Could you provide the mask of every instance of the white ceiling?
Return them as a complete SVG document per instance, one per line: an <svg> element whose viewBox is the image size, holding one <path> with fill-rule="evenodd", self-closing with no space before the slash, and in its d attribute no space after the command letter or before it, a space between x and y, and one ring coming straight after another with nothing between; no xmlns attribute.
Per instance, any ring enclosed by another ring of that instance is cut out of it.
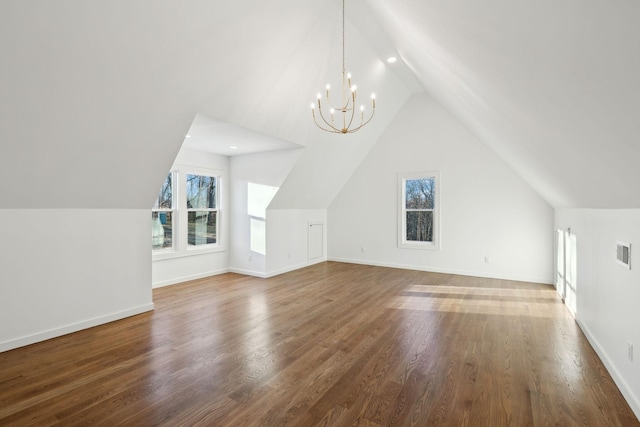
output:
<svg viewBox="0 0 640 427"><path fill-rule="evenodd" d="M640 182L640 50L640 1L571 0L562 2L546 0L532 2L493 0L480 2L473 0L367 0L381 26L423 87L435 96L478 135L480 139L509 164L554 207L640 207L640 193L631 189Z"/></svg>
<svg viewBox="0 0 640 427"><path fill-rule="evenodd" d="M95 2L69 0L62 2L32 1L0 1L0 208L87 208L148 207L193 122L194 128L188 146L206 147L231 156L227 139L242 141L248 151L305 146L310 155L322 157L321 167L312 159L302 159L300 168L318 167L310 178L304 169L293 173L297 184L288 201L339 186L352 172L343 168L356 164L384 130L410 94L425 90L433 95L554 207L640 208L640 192L634 190L640 179L640 38L640 2L629 0L506 1L502 0L347 0L347 65L361 89L378 94L376 121L342 145L315 129L307 107L328 77L339 73L340 41L340 1L325 2L292 0L213 2L206 0L146 0ZM313 201L328 207L333 193L329 192ZM383 61L392 53L403 59L393 67ZM56 191L25 191L53 183ZM339 177L325 186L321 176ZM20 175L22 186L10 185Z"/></svg>
<svg viewBox="0 0 640 427"><path fill-rule="evenodd" d="M285 149L302 148L301 145L260 133L235 124L208 118L198 114L195 118L186 136L182 148L210 152L227 156L233 156Z"/></svg>

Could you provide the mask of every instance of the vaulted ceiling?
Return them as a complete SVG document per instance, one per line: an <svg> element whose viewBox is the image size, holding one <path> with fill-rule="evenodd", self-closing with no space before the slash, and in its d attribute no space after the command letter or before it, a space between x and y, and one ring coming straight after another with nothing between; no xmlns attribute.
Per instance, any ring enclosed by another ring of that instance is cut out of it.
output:
<svg viewBox="0 0 640 427"><path fill-rule="evenodd" d="M552 205L558 207L640 207L640 192L631 190L640 182L640 60L640 27L636 24L640 16L640 3L633 1L509 1L440 0L436 1L399 0L369 0L369 4L380 21L381 28L389 37L424 88L438 98L461 120L474 130L481 140L502 157Z"/></svg>
<svg viewBox="0 0 640 427"><path fill-rule="evenodd" d="M347 0L347 64L361 89L378 93L376 121L346 142L342 137L320 133L311 123L308 105L329 77L339 74L340 1L283 0L218 2L209 0L118 0L99 2L80 0L4 0L0 6L0 208L148 208L196 116L266 134L270 145L280 140L307 147L280 199L281 208L293 200L302 207L327 207L340 186L411 94L426 89L555 207L640 207L640 192L633 190L640 181L640 84L636 76L640 74L640 3L633 1L584 0L523 2L458 0ZM317 185L314 200L301 197L321 175L330 181ZM401 59L392 67L383 60L392 53Z"/></svg>

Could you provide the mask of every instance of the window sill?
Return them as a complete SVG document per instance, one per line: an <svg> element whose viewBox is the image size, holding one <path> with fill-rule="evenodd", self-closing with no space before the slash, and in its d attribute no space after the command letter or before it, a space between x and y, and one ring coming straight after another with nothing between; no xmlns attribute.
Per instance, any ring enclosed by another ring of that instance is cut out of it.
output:
<svg viewBox="0 0 640 427"><path fill-rule="evenodd" d="M186 251L182 251L168 250L154 252L152 255L152 261L159 261L169 259L180 258L192 256L204 255L214 253L227 251L224 247L220 246L211 246L213 247L187 249Z"/></svg>
<svg viewBox="0 0 640 427"><path fill-rule="evenodd" d="M410 249L427 250L438 251L439 249L439 245L435 243L419 243L403 242L398 244L399 249Z"/></svg>

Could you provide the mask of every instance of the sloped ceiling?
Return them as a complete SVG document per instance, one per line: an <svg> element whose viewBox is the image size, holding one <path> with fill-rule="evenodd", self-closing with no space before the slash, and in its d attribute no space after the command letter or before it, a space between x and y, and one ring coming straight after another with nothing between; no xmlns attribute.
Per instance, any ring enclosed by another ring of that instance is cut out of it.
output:
<svg viewBox="0 0 640 427"><path fill-rule="evenodd" d="M181 148L205 152L209 152L229 157L233 156L250 154L261 152L302 148L300 145L253 131L235 124L208 118L198 114L195 118L183 143Z"/></svg>
<svg viewBox="0 0 640 427"><path fill-rule="evenodd" d="M367 0L381 26L422 85L445 105L521 175L554 207L640 208L640 192L634 188L640 183L640 27L640 2L618 0L607 2L597 0L543 1L407 0Z"/></svg>
<svg viewBox="0 0 640 427"><path fill-rule="evenodd" d="M339 16L335 2L238 0L223 2L204 0L122 0L91 2L83 0L9 0L0 2L0 208L149 208L191 125L197 114L301 145L309 145L317 136L308 105L325 82L337 39Z"/></svg>
<svg viewBox="0 0 640 427"><path fill-rule="evenodd" d="M288 0L219 2L207 0L119 0L96 2L81 0L7 0L0 3L0 208L148 208L197 114L310 148L292 174L294 184L283 186L279 207L296 207L301 195L316 192L320 196L301 203L301 207L327 207L338 187L413 91L427 89L530 183L548 202L557 207L640 207L640 192L632 191L640 179L640 83L639 25L640 3L633 1L522 2L457 0L347 0L348 31L353 30L347 55L360 87L377 91L380 107L371 129L355 135L347 145L318 131L310 121L308 105L329 76L335 74L339 51L339 1ZM395 71L381 61L394 49L403 61Z"/></svg>
<svg viewBox="0 0 640 427"><path fill-rule="evenodd" d="M274 138L307 147L319 147L304 155L294 184L282 189L281 207L326 207L349 174L353 167L407 98L410 92L348 23L353 61L349 66L361 88L379 93L378 120L368 130L349 139L347 154L335 140L315 129L308 105L327 82L327 76L340 75L340 1L258 0L211 1L207 0L118 0L99 2L80 0L7 0L0 3L0 208L150 208L162 182L196 117L234 125L266 136L265 145L272 147ZM328 161L320 163L310 158L317 152ZM300 194L316 194L311 198L299 198Z"/></svg>

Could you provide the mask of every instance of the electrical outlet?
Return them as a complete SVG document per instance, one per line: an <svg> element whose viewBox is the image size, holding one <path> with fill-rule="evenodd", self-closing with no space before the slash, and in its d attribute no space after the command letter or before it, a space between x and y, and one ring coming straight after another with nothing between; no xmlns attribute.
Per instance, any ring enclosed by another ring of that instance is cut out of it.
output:
<svg viewBox="0 0 640 427"><path fill-rule="evenodd" d="M631 342L627 342L628 346L628 359L631 361L633 361L633 344Z"/></svg>
<svg viewBox="0 0 640 427"><path fill-rule="evenodd" d="M248 254L248 261L252 261L252 254Z"/></svg>
<svg viewBox="0 0 640 427"><path fill-rule="evenodd" d="M489 256L485 256L484 258L484 262L486 263L490 263L490 259Z"/></svg>
<svg viewBox="0 0 640 427"><path fill-rule="evenodd" d="M365 254L364 253L366 252L365 247L361 247L361 253Z"/></svg>

